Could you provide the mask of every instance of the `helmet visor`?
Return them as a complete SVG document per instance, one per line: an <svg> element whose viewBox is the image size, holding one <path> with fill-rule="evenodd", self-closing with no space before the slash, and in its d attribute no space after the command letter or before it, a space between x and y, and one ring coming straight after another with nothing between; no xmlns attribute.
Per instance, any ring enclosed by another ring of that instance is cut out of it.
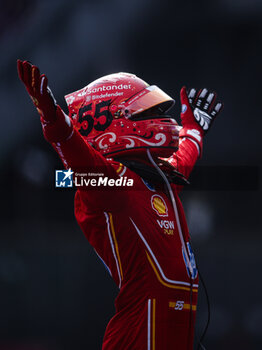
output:
<svg viewBox="0 0 262 350"><path fill-rule="evenodd" d="M154 85L146 88L141 91L137 94L133 96L123 104L124 114L128 117L141 113L149 109L158 105L163 104L163 112L165 112L173 106L175 102L172 98L159 88Z"/></svg>

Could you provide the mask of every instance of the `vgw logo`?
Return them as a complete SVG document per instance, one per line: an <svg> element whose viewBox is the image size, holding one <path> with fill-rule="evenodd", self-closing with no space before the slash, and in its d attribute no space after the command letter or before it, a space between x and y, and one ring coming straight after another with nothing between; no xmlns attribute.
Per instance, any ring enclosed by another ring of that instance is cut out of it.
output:
<svg viewBox="0 0 262 350"><path fill-rule="evenodd" d="M71 168L67 170L56 170L56 176L55 183L55 187L62 187L64 188L73 187L73 171L71 171Z"/></svg>

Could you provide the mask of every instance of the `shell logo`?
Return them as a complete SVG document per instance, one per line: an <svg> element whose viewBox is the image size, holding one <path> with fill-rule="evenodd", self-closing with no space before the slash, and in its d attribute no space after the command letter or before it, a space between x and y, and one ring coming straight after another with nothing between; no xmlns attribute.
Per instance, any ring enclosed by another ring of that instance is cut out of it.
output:
<svg viewBox="0 0 262 350"><path fill-rule="evenodd" d="M158 215L163 217L164 216L168 216L168 209L166 204L163 198L159 195L153 195L151 198L151 202L152 208L156 211Z"/></svg>

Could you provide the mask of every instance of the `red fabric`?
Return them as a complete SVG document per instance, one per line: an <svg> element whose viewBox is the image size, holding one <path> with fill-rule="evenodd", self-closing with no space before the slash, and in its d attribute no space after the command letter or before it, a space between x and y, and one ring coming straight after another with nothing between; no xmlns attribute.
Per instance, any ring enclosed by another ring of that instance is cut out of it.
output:
<svg viewBox="0 0 262 350"><path fill-rule="evenodd" d="M203 130L196 121L191 107L189 102L186 90L186 88L185 86L181 89L180 93L180 97L182 106L181 116L181 120L183 128L192 129L197 129L200 133L201 136L205 135Z"/></svg>
<svg viewBox="0 0 262 350"><path fill-rule="evenodd" d="M63 141L70 137L70 136L73 132L73 126L71 122L71 120L63 111L60 106L57 106L55 120L51 122L47 122L43 117L40 118L45 139L49 142L56 142Z"/></svg>
<svg viewBox="0 0 262 350"><path fill-rule="evenodd" d="M198 152L198 148L196 146L190 139L186 138L184 138L184 139L180 141L179 148L179 150L172 155L168 160L170 164L171 164L188 179L191 172L199 156Z"/></svg>
<svg viewBox="0 0 262 350"><path fill-rule="evenodd" d="M151 190L138 175L113 160L106 159L85 142L78 132L74 131L70 138L63 142L52 144L58 152L66 167L74 169L92 166L102 169L106 177L119 177L118 173L134 181L133 187L123 189L101 190L77 190L75 198L75 216L85 236L108 268L115 282L119 286L120 290L115 302L116 314L108 324L104 338L103 350L152 349L173 349L188 350L193 348L193 340L198 281L198 276L193 280L189 277L183 256L181 243L178 232L178 226L180 221L185 243L190 239L182 206L177 195L177 186L172 185L179 214L179 222L176 220L169 195L158 189ZM196 145L190 140L184 139L179 150L168 160L182 172L187 178L198 156Z"/></svg>
<svg viewBox="0 0 262 350"><path fill-rule="evenodd" d="M27 61L22 61L18 59L17 62L17 67L18 73L20 80L24 83L25 87L31 98L38 112L42 118L49 122L53 122L56 118L56 102L48 86L48 80L45 74L40 75L40 71L38 67L34 65Z"/></svg>
<svg viewBox="0 0 262 350"><path fill-rule="evenodd" d="M193 143L194 143L198 150L198 158L201 158L202 154L203 142L202 132L201 134L198 129L184 128L182 128L179 134L180 142L181 143L183 139L183 138L187 138L191 139Z"/></svg>
<svg viewBox="0 0 262 350"><path fill-rule="evenodd" d="M202 129L196 121L191 107L190 105L185 87L182 87L181 91L180 92L180 97L182 106L181 115L181 120L183 127L180 132L178 136L182 139L184 137L191 139L193 142L197 143L199 150L199 158L201 158L202 154L203 139L204 133L203 129Z"/></svg>

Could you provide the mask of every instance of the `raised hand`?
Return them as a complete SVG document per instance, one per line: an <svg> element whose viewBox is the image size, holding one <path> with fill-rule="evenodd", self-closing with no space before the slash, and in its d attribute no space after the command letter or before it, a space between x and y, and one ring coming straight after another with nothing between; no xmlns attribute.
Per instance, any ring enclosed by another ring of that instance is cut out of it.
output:
<svg viewBox="0 0 262 350"><path fill-rule="evenodd" d="M217 97L216 93L212 92L205 88L197 90L192 87L187 94L185 86L181 90L181 99L182 107L181 118L183 127L194 127L201 130L205 134L210 128L213 122L223 107L223 103L216 101Z"/></svg>
<svg viewBox="0 0 262 350"><path fill-rule="evenodd" d="M38 67L34 65L27 61L22 61L18 59L17 62L17 66L18 74L20 79L24 84L26 89L39 113L42 118L45 122L50 122L55 121L56 117L56 112L57 106L56 101L48 85L48 80L45 74L40 75L40 71Z"/></svg>

